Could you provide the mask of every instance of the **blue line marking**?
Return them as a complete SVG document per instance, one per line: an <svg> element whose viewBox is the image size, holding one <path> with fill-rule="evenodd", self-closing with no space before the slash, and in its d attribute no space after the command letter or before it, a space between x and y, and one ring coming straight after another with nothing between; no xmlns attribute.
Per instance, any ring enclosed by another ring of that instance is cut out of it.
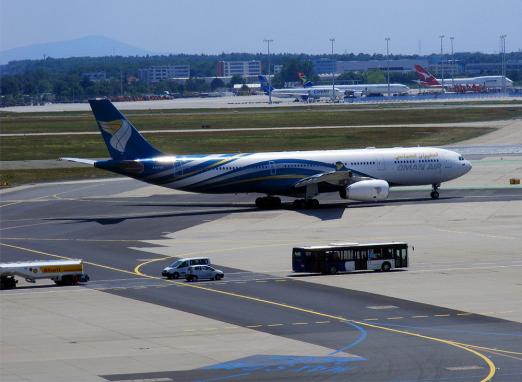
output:
<svg viewBox="0 0 522 382"><path fill-rule="evenodd" d="M339 353L352 348L356 346L362 342L367 338L367 330L362 327L351 322L345 322L355 328L360 332L357 338L357 339L348 345L341 348L329 354L330 355L334 355Z"/></svg>

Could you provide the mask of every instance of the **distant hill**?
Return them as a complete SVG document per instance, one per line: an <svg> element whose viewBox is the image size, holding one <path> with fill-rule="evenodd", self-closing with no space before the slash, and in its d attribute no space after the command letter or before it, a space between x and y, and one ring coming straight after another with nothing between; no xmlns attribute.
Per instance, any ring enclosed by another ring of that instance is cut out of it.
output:
<svg viewBox="0 0 522 382"><path fill-rule="evenodd" d="M78 39L31 45L0 51L0 64L7 64L9 61L31 59L41 59L45 56L55 58L80 57L92 56L92 57L117 55L120 56L140 56L156 54L159 53L149 51L126 44L104 36L87 36Z"/></svg>

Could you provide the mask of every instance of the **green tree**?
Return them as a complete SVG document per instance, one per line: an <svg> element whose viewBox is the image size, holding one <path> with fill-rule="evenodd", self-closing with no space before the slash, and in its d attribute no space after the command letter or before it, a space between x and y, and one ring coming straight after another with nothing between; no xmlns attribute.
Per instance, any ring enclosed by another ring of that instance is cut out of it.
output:
<svg viewBox="0 0 522 382"><path fill-rule="evenodd" d="M380 70L372 70L367 72L367 83L371 84L382 83L386 82L384 72Z"/></svg>
<svg viewBox="0 0 522 382"><path fill-rule="evenodd" d="M230 80L229 84L231 88L236 84L241 84L245 83L244 79L241 76L237 75L233 75Z"/></svg>
<svg viewBox="0 0 522 382"><path fill-rule="evenodd" d="M224 88L225 86L225 84L223 80L219 78L215 78L211 81L210 86L211 90L213 91L217 89Z"/></svg>

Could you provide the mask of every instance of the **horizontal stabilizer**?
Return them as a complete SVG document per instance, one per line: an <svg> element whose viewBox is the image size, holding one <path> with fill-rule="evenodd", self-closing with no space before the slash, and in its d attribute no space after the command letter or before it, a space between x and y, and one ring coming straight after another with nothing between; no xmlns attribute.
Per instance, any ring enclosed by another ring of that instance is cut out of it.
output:
<svg viewBox="0 0 522 382"><path fill-rule="evenodd" d="M75 162L90 165L94 166L95 160L79 158L72 158L66 157L62 157L58 159L64 161L66 161Z"/></svg>

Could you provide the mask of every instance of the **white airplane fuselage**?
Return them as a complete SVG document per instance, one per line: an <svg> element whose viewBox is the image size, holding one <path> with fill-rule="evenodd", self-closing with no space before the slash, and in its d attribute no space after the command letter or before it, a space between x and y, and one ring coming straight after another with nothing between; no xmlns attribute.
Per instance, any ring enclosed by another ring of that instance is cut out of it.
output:
<svg viewBox="0 0 522 382"><path fill-rule="evenodd" d="M498 89L503 87L504 85L509 88L513 87L513 81L507 77L499 76L479 76L481 77L459 78L455 78L452 80L450 76L444 79L444 88L455 86L479 86L483 87L487 89ZM437 82L442 85L442 79L436 79Z"/></svg>
<svg viewBox="0 0 522 382"><path fill-rule="evenodd" d="M462 176L471 169L470 163L457 153L449 150L426 147L407 148L336 150L279 152L228 155L224 154L163 156L154 158L136 160L144 169L134 177L146 182L170 188L203 193L265 193L271 195L301 195L304 187L295 188L295 184L300 180L321 173L335 171L340 162L347 170L360 177L384 180L391 186L406 186L439 184ZM338 186L332 185L324 191L335 191ZM110 169L98 161L96 167Z"/></svg>

